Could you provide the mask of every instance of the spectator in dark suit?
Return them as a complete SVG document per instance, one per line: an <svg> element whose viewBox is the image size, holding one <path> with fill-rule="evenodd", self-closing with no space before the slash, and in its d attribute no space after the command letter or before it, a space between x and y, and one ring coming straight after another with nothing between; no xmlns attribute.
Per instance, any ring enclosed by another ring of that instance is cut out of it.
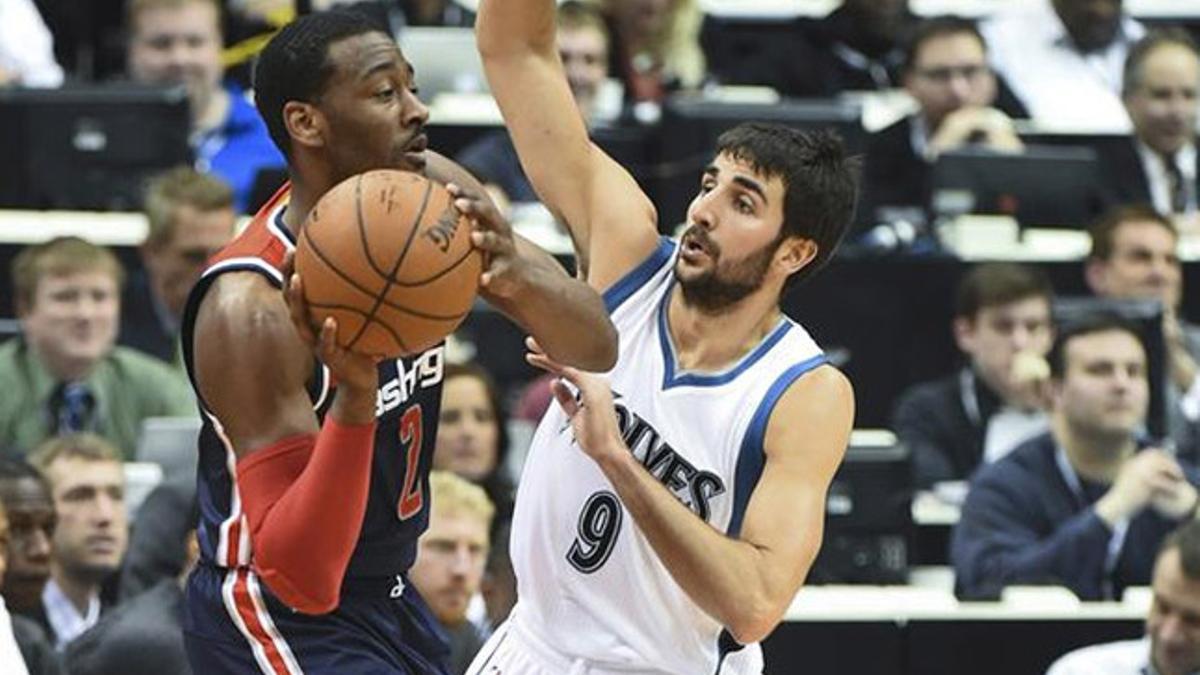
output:
<svg viewBox="0 0 1200 675"><path fill-rule="evenodd" d="M138 251L144 268L131 276L123 293L121 321L118 343L136 349L182 369L179 346L179 326L188 294L199 277L206 260L232 239L236 222L232 189L218 178L198 172L189 167L178 167L155 177L148 185L143 207L148 221L148 235Z"/></svg>
<svg viewBox="0 0 1200 675"><path fill-rule="evenodd" d="M976 474L952 537L951 554L959 597L974 599L996 597L1006 585L1051 584L1066 586L1083 600L1117 599L1126 586L1149 584L1156 549L1178 524L1196 518L1200 497L1197 470L1160 449L1141 445L1136 435L1146 413L1149 397L1146 354L1136 327L1114 316L1097 315L1063 328L1050 354L1053 407L1052 432L1031 440Z"/></svg>
<svg viewBox="0 0 1200 675"><path fill-rule="evenodd" d="M148 590L122 604L104 617L94 626L70 644L63 660L70 675L119 675L127 673L169 673L173 675L189 675L192 671L186 656L183 640L184 587L186 578L198 558L199 552L194 529L185 533L183 568L175 576L163 579Z"/></svg>
<svg viewBox="0 0 1200 675"><path fill-rule="evenodd" d="M1133 46L1126 60L1122 100L1134 127L1133 136L1101 147L1102 199L1109 204L1151 204L1160 214L1196 214L1200 160L1195 143L1198 108L1197 92L1200 87L1200 55L1194 42L1184 29L1174 28L1154 31Z"/></svg>
<svg viewBox="0 0 1200 675"><path fill-rule="evenodd" d="M4 601L0 598L0 670L6 673L27 673L31 675L57 675L60 671L57 656L50 646L45 634L37 624L27 618L10 613ZM10 528L2 501L0 501L0 578L7 569L8 550L10 539Z"/></svg>
<svg viewBox="0 0 1200 675"><path fill-rule="evenodd" d="M940 379L915 385L899 398L891 427L913 453L916 485L923 489L939 481L966 480L979 464L997 459L1016 444L1046 429L1042 384L1047 373L1036 373L1052 341L1051 305L1053 292L1046 277L1037 269L1009 263L991 263L974 268L960 284L953 328L956 342L968 361L960 371Z"/></svg>
<svg viewBox="0 0 1200 675"><path fill-rule="evenodd" d="M1086 281L1097 296L1125 300L1157 300L1163 305L1163 333L1166 348L1168 431L1180 452L1193 460L1200 448L1200 381L1197 376L1200 371L1200 326L1187 322L1179 314L1183 291L1183 275L1178 253L1178 233L1173 222L1146 204L1114 208L1091 227L1092 247L1086 262Z"/></svg>
<svg viewBox="0 0 1200 675"><path fill-rule="evenodd" d="M879 209L889 207L927 207L930 198L932 163L939 153L971 144L1002 151L1016 151L1022 148L1009 117L994 106L998 92L998 81L988 64L986 43L972 21L954 17L939 17L920 24L908 46L903 67L903 87L918 103L918 111L871 136L867 149L862 215L871 224L881 222Z"/></svg>

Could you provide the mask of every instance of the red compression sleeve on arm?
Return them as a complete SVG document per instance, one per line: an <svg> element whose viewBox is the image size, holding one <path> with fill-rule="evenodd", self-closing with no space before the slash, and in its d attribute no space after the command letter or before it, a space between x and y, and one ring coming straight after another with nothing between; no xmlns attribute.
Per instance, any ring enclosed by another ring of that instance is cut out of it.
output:
<svg viewBox="0 0 1200 675"><path fill-rule="evenodd" d="M308 614L324 614L338 607L342 580L360 532L368 497L375 425L344 426L328 415L319 434L287 438L252 453L237 463L239 493L249 526L254 568L276 596L295 610Z"/></svg>

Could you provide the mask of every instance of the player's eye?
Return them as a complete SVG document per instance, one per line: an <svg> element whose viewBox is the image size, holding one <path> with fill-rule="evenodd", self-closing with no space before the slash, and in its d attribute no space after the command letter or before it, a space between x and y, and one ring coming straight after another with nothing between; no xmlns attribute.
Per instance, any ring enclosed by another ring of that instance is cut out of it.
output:
<svg viewBox="0 0 1200 675"><path fill-rule="evenodd" d="M389 100L395 96L396 90L390 87L388 87L377 91L375 95L377 99L384 100Z"/></svg>

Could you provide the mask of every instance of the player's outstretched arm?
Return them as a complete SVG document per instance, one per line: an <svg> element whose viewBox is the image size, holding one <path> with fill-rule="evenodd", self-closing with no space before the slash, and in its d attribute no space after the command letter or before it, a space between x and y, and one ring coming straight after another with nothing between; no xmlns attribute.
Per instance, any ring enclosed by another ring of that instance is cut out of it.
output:
<svg viewBox="0 0 1200 675"><path fill-rule="evenodd" d="M561 374L579 389L582 406L560 381L555 384L555 398L569 415L578 445L596 462L615 489L621 501L677 583L693 601L723 625L742 645L764 639L778 625L806 576L821 544L827 488L844 454L853 421L853 393L849 381L833 367L819 367L796 380L779 399L769 418L763 442L765 459L762 473L749 502L740 532L728 537L695 515L650 474L626 446L617 427L611 393L604 378L557 366L538 356L535 349L530 363Z"/></svg>
<svg viewBox="0 0 1200 675"><path fill-rule="evenodd" d="M587 270L588 281L593 287L604 291L653 252L658 242L656 213L650 201L624 169L591 143L565 78L556 45L555 0L482 0L476 23L478 44L490 87L499 105L525 171L542 202L571 230L581 269Z"/></svg>
<svg viewBox="0 0 1200 675"><path fill-rule="evenodd" d="M343 577L359 533L367 499L374 442L377 371L372 360L338 348L334 341L336 325L328 322L317 335L311 330L298 281L290 290L292 307L266 279L256 274L227 274L216 280L198 311L194 340L194 356L197 385L206 407L220 420L219 428L235 454L238 496L249 525L253 567L276 596L295 609L312 615L330 611L337 606ZM331 410L319 427L306 387L312 373L314 349L339 382ZM244 560L220 560L223 565L245 564Z"/></svg>

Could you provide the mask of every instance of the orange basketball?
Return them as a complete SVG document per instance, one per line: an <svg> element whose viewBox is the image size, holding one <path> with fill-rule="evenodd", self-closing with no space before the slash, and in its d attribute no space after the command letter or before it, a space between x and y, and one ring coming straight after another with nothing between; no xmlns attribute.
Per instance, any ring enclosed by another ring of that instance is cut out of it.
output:
<svg viewBox="0 0 1200 675"><path fill-rule="evenodd" d="M464 320L477 293L483 258L470 242L470 223L452 206L452 197L443 185L414 173L394 170L377 170L350 177L327 192L312 209L303 228L295 254L295 269L302 279L305 298L318 325L331 315L338 322L338 344L362 353L391 358L418 353L440 342Z"/></svg>

